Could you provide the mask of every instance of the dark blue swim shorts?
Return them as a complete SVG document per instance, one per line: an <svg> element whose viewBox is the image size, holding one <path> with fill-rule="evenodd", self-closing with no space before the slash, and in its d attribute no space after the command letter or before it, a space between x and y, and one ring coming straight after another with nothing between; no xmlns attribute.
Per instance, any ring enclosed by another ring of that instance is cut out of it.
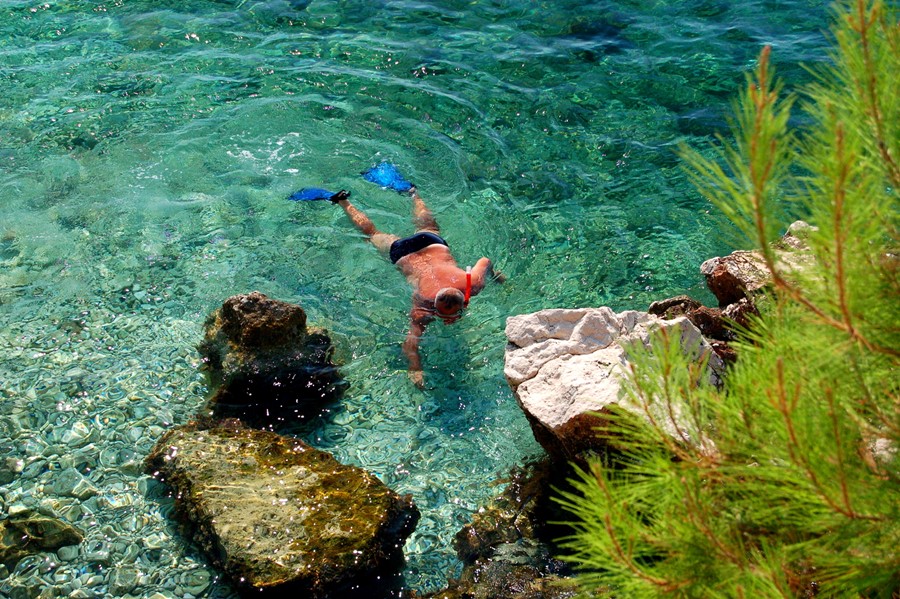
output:
<svg viewBox="0 0 900 599"><path fill-rule="evenodd" d="M446 246L448 245L445 240L435 233L425 231L417 233L409 237L393 242L390 248L390 261L395 264L402 258L410 254L414 253L431 245L438 244Z"/></svg>

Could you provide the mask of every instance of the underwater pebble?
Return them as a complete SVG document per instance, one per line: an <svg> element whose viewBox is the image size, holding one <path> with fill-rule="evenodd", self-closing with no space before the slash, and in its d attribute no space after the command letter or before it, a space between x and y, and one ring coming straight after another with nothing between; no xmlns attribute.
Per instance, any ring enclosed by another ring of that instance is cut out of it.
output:
<svg viewBox="0 0 900 599"><path fill-rule="evenodd" d="M67 567L60 567L54 571L52 579L55 586L71 585L78 577L78 573L75 569Z"/></svg>
<svg viewBox="0 0 900 599"><path fill-rule="evenodd" d="M16 503L8 507L7 513L9 517L17 516L30 511L28 507L22 503Z"/></svg>
<svg viewBox="0 0 900 599"><path fill-rule="evenodd" d="M57 495L67 496L82 499L86 499L95 495L98 493L98 489L75 468L69 468L59 473L55 479L53 486L53 492Z"/></svg>
<svg viewBox="0 0 900 599"><path fill-rule="evenodd" d="M137 543L129 543L118 541L111 545L111 553L115 556L117 562L125 564L132 563L136 561L140 554L140 548Z"/></svg>
<svg viewBox="0 0 900 599"><path fill-rule="evenodd" d="M57 552L58 559L62 561L71 561L77 558L79 554L79 546L75 545L71 545L69 546L65 546L58 549Z"/></svg>
<svg viewBox="0 0 900 599"><path fill-rule="evenodd" d="M108 563L110 558L110 549L107 542L100 540L96 540L83 544L83 556L87 561L103 564Z"/></svg>
<svg viewBox="0 0 900 599"><path fill-rule="evenodd" d="M85 470L97 468L97 448L93 443L89 443L81 448L78 452L60 454L59 463L61 469L68 469Z"/></svg>
<svg viewBox="0 0 900 599"><path fill-rule="evenodd" d="M84 573L78 580L81 584L82 588L88 588L98 586L104 582L104 578L98 574Z"/></svg>
<svg viewBox="0 0 900 599"><path fill-rule="evenodd" d="M122 529L129 532L136 532L149 525L151 521L149 517L144 514L132 513L126 516L119 524Z"/></svg>
<svg viewBox="0 0 900 599"><path fill-rule="evenodd" d="M17 478L22 472L24 468L24 461L20 458L7 457L0 465L0 485L7 485Z"/></svg>
<svg viewBox="0 0 900 599"><path fill-rule="evenodd" d="M101 507L99 504L98 497L96 496L92 496L86 500L82 501L81 506L87 513L91 514L95 514L100 511Z"/></svg>
<svg viewBox="0 0 900 599"><path fill-rule="evenodd" d="M181 592L185 592L190 594L196 596L206 590L210 583L210 576L209 572L203 569L197 569L187 573L180 578L179 583L176 587L176 593Z"/></svg>
<svg viewBox="0 0 900 599"><path fill-rule="evenodd" d="M43 473L46 467L46 461L38 459L31 462L25 467L21 474L22 478L29 479L37 478L42 473Z"/></svg>
<svg viewBox="0 0 900 599"><path fill-rule="evenodd" d="M160 534L156 533L152 533L142 538L142 540L145 548L149 550L162 549L167 543L167 538Z"/></svg>
<svg viewBox="0 0 900 599"><path fill-rule="evenodd" d="M115 568L110 575L109 588L109 592L116 596L120 596L133 590L138 585L139 572L135 567L123 567Z"/></svg>
<svg viewBox="0 0 900 599"><path fill-rule="evenodd" d="M131 442L134 443L140 440L144 433L144 427L138 426L130 428L126 431L126 439Z"/></svg>
<svg viewBox="0 0 900 599"><path fill-rule="evenodd" d="M62 443L71 447L78 447L84 444L90 437L93 430L82 422L76 422L71 428L63 433L61 439Z"/></svg>
<svg viewBox="0 0 900 599"><path fill-rule="evenodd" d="M124 493L118 493L110 495L110 494L105 495L100 498L101 503L106 507L111 509L116 510L132 506L134 503L133 497Z"/></svg>
<svg viewBox="0 0 900 599"><path fill-rule="evenodd" d="M77 502L67 504L63 504L56 508L55 511L57 517L72 523L77 522L84 514L81 504Z"/></svg>

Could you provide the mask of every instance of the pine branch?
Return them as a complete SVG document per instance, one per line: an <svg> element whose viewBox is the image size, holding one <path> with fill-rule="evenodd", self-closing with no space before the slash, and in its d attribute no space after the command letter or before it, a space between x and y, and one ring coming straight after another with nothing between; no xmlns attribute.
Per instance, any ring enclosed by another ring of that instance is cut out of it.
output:
<svg viewBox="0 0 900 599"><path fill-rule="evenodd" d="M840 310L842 315L845 329L851 337L861 337L855 329L847 298L847 284L844 261L844 245L849 223L844 223L844 204L846 197L846 187L850 166L849 161L853 157L845 157L844 134L843 125L839 122L835 133L836 141L835 150L838 167L836 175L833 195L834 215L833 219L835 251L835 263Z"/></svg>
<svg viewBox="0 0 900 599"><path fill-rule="evenodd" d="M742 555L731 550L711 529L704 515L706 511L699 507L699 499L697 491L692 492L682 477L682 485L685 489L685 494L686 514L690 520L711 543L725 559L742 569L746 568L746 561Z"/></svg>
<svg viewBox="0 0 900 599"><path fill-rule="evenodd" d="M843 506L834 501L822 484L818 476L806 458L800 454L800 449L803 445L796 432L792 415L796 408L800 394L800 385L796 385L789 406L785 387L783 359L778 357L776 367L776 392L777 398L773 399L770 392L770 400L782 416L788 435L787 449L792 462L802 469L820 497L831 509L847 518L856 520L883 521L884 517L857 513L847 506Z"/></svg>
<svg viewBox="0 0 900 599"><path fill-rule="evenodd" d="M611 518L608 513L604 518L604 522L605 528L613 546L618 561L640 579L653 585L665 592L674 592L683 587L689 585L692 581L687 581L675 582L654 577L648 574L636 565L630 555L627 555L623 550L613 527Z"/></svg>
<svg viewBox="0 0 900 599"><path fill-rule="evenodd" d="M884 118L880 106L878 94L878 71L875 67L871 49L870 30L875 23L880 20L881 6L877 3L867 16L866 0L857 0L857 10L856 19L848 15L848 21L852 29L859 35L865 68L865 94L867 102L867 111L874 124L876 146L884 161L889 177L894 188L900 188L900 167L891 153L886 141Z"/></svg>
<svg viewBox="0 0 900 599"><path fill-rule="evenodd" d="M856 513L852 506L850 496L844 465L843 454L843 446L840 432L840 428L837 417L833 392L829 387L825 391L825 395L829 408L829 415L832 426L832 432L835 443L835 450L838 474L843 504L847 513Z"/></svg>
<svg viewBox="0 0 900 599"><path fill-rule="evenodd" d="M772 111L777 99L777 93L772 90L768 75L768 69L771 46L764 46L759 58L757 83L748 83L748 96L754 111L754 119L749 148L749 163L750 181L752 186L750 199L756 226L757 241L764 254L770 253L766 219L765 201L777 147L777 136L773 135L767 140L772 118ZM773 262L770 255L766 262ZM757 165L761 160L762 168Z"/></svg>

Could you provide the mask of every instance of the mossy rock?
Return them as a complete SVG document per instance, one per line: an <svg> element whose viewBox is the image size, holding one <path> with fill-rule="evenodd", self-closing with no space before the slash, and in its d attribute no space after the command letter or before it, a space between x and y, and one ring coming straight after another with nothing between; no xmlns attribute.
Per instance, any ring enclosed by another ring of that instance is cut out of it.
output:
<svg viewBox="0 0 900 599"><path fill-rule="evenodd" d="M231 296L207 319L205 336L198 349L205 363L210 385L209 413L216 418L238 418L250 426L270 429L316 417L341 396L346 386L332 358L333 347L325 330L308 330L306 314L300 306L272 299L259 292Z"/></svg>
<svg viewBox="0 0 900 599"><path fill-rule="evenodd" d="M257 597L259 591L303 593L305 597L345 596L337 593L375 574L394 579L402 561L401 545L414 528L420 514L409 496L400 497L364 469L340 464L332 455L315 449L298 440L265 431L220 426L205 430L184 426L165 433L147 460L148 471L174 489L177 513L190 525L194 540L243 592Z"/></svg>
<svg viewBox="0 0 900 599"><path fill-rule="evenodd" d="M0 521L0 562L11 571L20 560L28 555L44 551L55 551L61 547L78 544L83 541L83 534L77 529L58 519L30 512L26 512Z"/></svg>

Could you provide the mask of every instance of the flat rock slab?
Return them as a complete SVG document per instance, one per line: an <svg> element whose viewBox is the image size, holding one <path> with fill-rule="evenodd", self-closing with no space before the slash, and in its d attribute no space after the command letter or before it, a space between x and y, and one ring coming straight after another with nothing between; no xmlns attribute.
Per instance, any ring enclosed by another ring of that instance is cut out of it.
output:
<svg viewBox="0 0 900 599"><path fill-rule="evenodd" d="M419 513L409 496L400 497L367 471L342 464L326 452L319 451L298 440L269 432L242 428L219 427L202 430L184 426L165 433L147 460L148 470L175 490L177 512L195 529L194 540L245 595L259 596L259 591L290 592L305 597L343 596L341 590L370 575L395 573L402 563L402 545L417 523Z"/></svg>

